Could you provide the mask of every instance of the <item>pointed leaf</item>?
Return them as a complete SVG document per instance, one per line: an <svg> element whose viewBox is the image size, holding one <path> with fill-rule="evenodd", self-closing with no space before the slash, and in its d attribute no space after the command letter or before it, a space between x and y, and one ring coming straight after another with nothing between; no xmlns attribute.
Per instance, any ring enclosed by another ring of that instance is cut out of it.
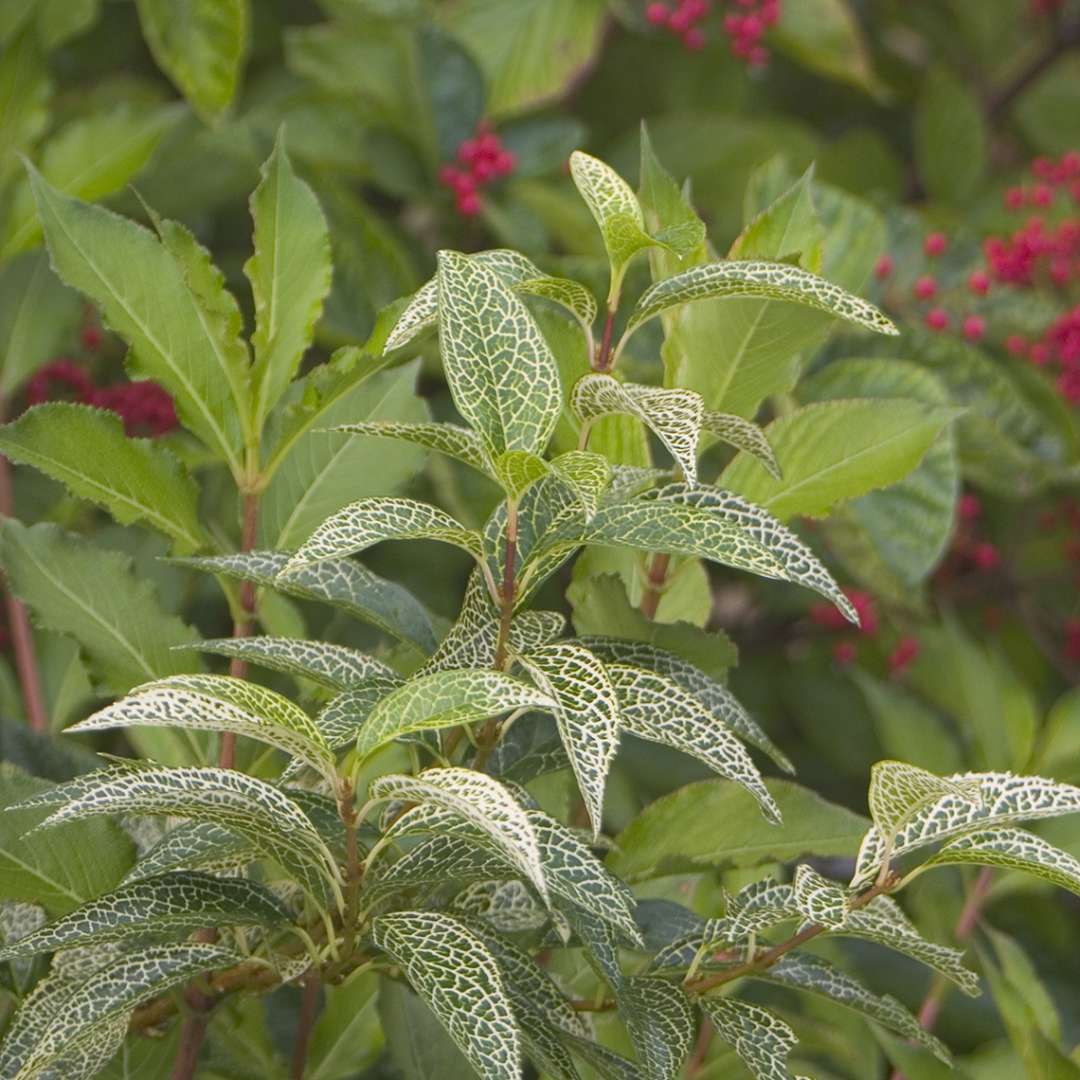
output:
<svg viewBox="0 0 1080 1080"><path fill-rule="evenodd" d="M872 766L868 797L871 816L878 831L887 838L892 836L922 809L947 797L968 801L977 807L982 801L981 786L978 780L956 781L936 775L918 767L899 761L879 761Z"/></svg>
<svg viewBox="0 0 1080 1080"><path fill-rule="evenodd" d="M517 503L525 492L535 483L550 473L549 463L538 455L530 452L513 450L498 455L493 462L492 472L498 483L503 487L507 498Z"/></svg>
<svg viewBox="0 0 1080 1080"><path fill-rule="evenodd" d="M370 904L400 890L439 887L449 882L460 883L497 881L507 869L506 858L474 842L467 836L439 834L417 843L393 863L377 861L363 880L363 895Z"/></svg>
<svg viewBox="0 0 1080 1080"><path fill-rule="evenodd" d="M774 451L764 431L754 423L739 416L732 414L706 410L702 418L702 430L714 435L722 441L756 458L775 480L782 480L782 472Z"/></svg>
<svg viewBox="0 0 1080 1080"><path fill-rule="evenodd" d="M373 921L374 942L400 964L411 984L425 1001L484 1080L519 1080L521 1066L519 1038L514 1016L497 961L481 940L460 921L440 913L415 911L386 914Z"/></svg>
<svg viewBox="0 0 1080 1080"><path fill-rule="evenodd" d="M243 269L251 284L255 307L253 387L256 427L261 429L262 423L296 373L310 343L331 284L331 255L328 225L311 187L296 176L285 148L283 130L279 133L272 154L262 167L260 182L252 195L250 205L254 226L254 253Z"/></svg>
<svg viewBox="0 0 1080 1080"><path fill-rule="evenodd" d="M438 277L440 345L444 369L456 407L483 440L491 458L511 449L542 453L553 430L562 404L558 368L546 340L523 303L492 270L458 252L440 252Z"/></svg>
<svg viewBox="0 0 1080 1080"><path fill-rule="evenodd" d="M579 645L564 642L547 645L518 658L534 680L552 698L556 721L592 826L594 838L598 837L602 823L604 791L607 777L618 748L620 723L620 705L616 690L604 666L588 649Z"/></svg>
<svg viewBox="0 0 1080 1080"><path fill-rule="evenodd" d="M121 419L112 412L70 403L53 403L33 407L12 423L0 428L0 450L13 461L32 466L65 485L76 497L86 498L104 507L121 525L141 521L172 539L180 550L193 550L206 543L197 510L198 489L171 453L157 442L126 437Z"/></svg>
<svg viewBox="0 0 1080 1080"><path fill-rule="evenodd" d="M402 684L401 678L395 674L387 675L372 675L361 684L354 686L333 698L319 713L315 722L325 741L333 750L341 750L354 745L359 729L365 724L372 711L379 702Z"/></svg>
<svg viewBox="0 0 1080 1080"><path fill-rule="evenodd" d="M632 977L625 980L617 995L620 1013L626 1024L639 1059L643 1062L649 1080L677 1080L693 1046L696 1028L694 1013L685 995L678 986L655 978Z"/></svg>
<svg viewBox="0 0 1080 1080"><path fill-rule="evenodd" d="M488 472L490 468L482 443L478 436L469 429L451 423L411 423L396 421L373 421L361 423L352 423L336 427L332 430L367 436L400 440L451 456L483 472Z"/></svg>
<svg viewBox="0 0 1080 1080"><path fill-rule="evenodd" d="M605 415L622 414L636 417L652 430L671 454L689 483L694 484L697 479L697 447L704 409L702 397L693 390L669 389L620 382L611 375L596 373L583 376L575 385L571 397L571 407L587 425Z"/></svg>
<svg viewBox="0 0 1080 1080"><path fill-rule="evenodd" d="M792 885L792 900L795 907L803 917L813 924L824 926L830 929L841 929L849 916L846 889L824 877L807 864L802 864L796 867Z"/></svg>
<svg viewBox="0 0 1080 1080"><path fill-rule="evenodd" d="M550 463L551 471L568 485L574 492L584 509L586 520L590 519L596 512L600 499L611 479L611 466L603 455L585 451L569 451L554 458Z"/></svg>
<svg viewBox="0 0 1080 1080"><path fill-rule="evenodd" d="M787 1067L787 1057L797 1042L796 1036L788 1024L763 1008L740 1000L725 998L703 998L700 1003L705 1014L714 1025L718 1038L734 1049L756 1080L791 1080L792 1075Z"/></svg>

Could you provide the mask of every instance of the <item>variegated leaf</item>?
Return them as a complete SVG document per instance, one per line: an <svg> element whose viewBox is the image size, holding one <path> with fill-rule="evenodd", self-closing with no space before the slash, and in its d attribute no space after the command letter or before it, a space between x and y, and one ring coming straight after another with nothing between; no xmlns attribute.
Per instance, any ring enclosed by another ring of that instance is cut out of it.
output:
<svg viewBox="0 0 1080 1080"><path fill-rule="evenodd" d="M416 844L394 861L377 860L363 879L363 895L367 904L374 904L392 893L407 889L435 888L450 883L486 882L502 877L508 865L505 857L483 845L474 844L468 836L437 834Z"/></svg>
<svg viewBox="0 0 1080 1080"><path fill-rule="evenodd" d="M795 772L791 762L778 748L728 689L696 666L674 654L645 642L597 636L588 636L577 639L604 660L650 669L668 677L699 699L718 721L729 728L745 741L766 753L776 764L789 773Z"/></svg>
<svg viewBox="0 0 1080 1080"><path fill-rule="evenodd" d="M756 1080L791 1080L792 1075L787 1066L787 1057L798 1041L788 1024L770 1012L754 1004L731 998L702 998L700 1002L702 1009L714 1026L717 1037L733 1048Z"/></svg>
<svg viewBox="0 0 1080 1080"><path fill-rule="evenodd" d="M383 915L374 921L372 930L375 943L401 965L410 983L425 1001L476 1070L486 1080L519 1080L521 1067L519 1037L512 1008L497 961L483 941L462 922L442 913L413 911Z"/></svg>
<svg viewBox="0 0 1080 1080"><path fill-rule="evenodd" d="M357 553L385 540L422 539L437 540L460 547L479 560L483 556L480 535L462 525L444 511L431 505L407 498L375 497L353 503L329 517L288 561L281 573L281 581L287 585L292 577L310 565L328 559L338 559Z"/></svg>
<svg viewBox="0 0 1080 1080"><path fill-rule="evenodd" d="M647 491L636 498L603 505L578 541L677 554L694 555L770 578L785 580L814 590L835 603L853 623L858 623L857 614L828 571L796 534L760 508L738 496L713 487L690 487L678 483Z"/></svg>
<svg viewBox="0 0 1080 1080"><path fill-rule="evenodd" d="M573 180L601 231L611 266L612 278L612 295L617 296L627 262L638 251L657 244L646 230L643 213L633 190L614 170L597 158L576 150L570 157L570 169Z"/></svg>
<svg viewBox="0 0 1080 1080"><path fill-rule="evenodd" d="M809 271L787 263L736 260L702 264L657 282L644 292L630 317L623 341L645 322L666 310L695 300L746 297L783 301L813 308L876 333L895 335L899 333L894 324L872 304Z"/></svg>
<svg viewBox="0 0 1080 1080"><path fill-rule="evenodd" d="M620 725L620 702L604 665L588 649L576 644L562 642L545 646L517 657L533 679L555 703L554 715L596 838L599 834L602 822L604 792L607 776L618 749Z"/></svg>
<svg viewBox="0 0 1080 1080"><path fill-rule="evenodd" d="M325 774L332 773L334 766L333 755L317 727L304 711L281 695L257 684L226 676L202 675L180 675L139 686L129 695L66 730L78 732L137 726L154 726L227 732L250 737L277 747Z"/></svg>
<svg viewBox="0 0 1080 1080"><path fill-rule="evenodd" d="M476 881L460 892L452 902L452 909L459 914L474 916L501 933L514 933L540 929L549 922L550 914L536 900L526 885L517 879Z"/></svg>
<svg viewBox="0 0 1080 1080"><path fill-rule="evenodd" d="M586 432L597 419L607 415L622 414L635 417L652 430L667 449L689 483L696 484L698 441L704 410L703 398L694 390L672 389L621 382L612 375L593 373L581 377L574 386L571 397L571 407L584 423Z"/></svg>
<svg viewBox="0 0 1080 1080"><path fill-rule="evenodd" d="M1016 870L1033 875L1061 888L1080 894L1080 860L1029 831L1013 828L1001 827L971 833L960 837L945 845L919 867L919 871L935 866L972 864L998 867Z"/></svg>
<svg viewBox="0 0 1080 1080"><path fill-rule="evenodd" d="M590 1066L601 1080L648 1080L637 1064L589 1038L571 1035L565 1035L564 1040L576 1055Z"/></svg>
<svg viewBox="0 0 1080 1080"><path fill-rule="evenodd" d="M0 950L0 960L8 960L98 942L119 940L132 935L164 933L186 934L207 926L259 925L272 926L289 921L289 913L269 891L257 883L241 879L220 878L197 872L179 872L124 886L82 906Z"/></svg>
<svg viewBox="0 0 1080 1080"><path fill-rule="evenodd" d="M408 442L455 458L482 472L490 472L490 466L482 442L474 432L458 425L447 423L413 423L397 421L372 421L339 426L330 430L370 437L393 439Z"/></svg>
<svg viewBox="0 0 1080 1080"><path fill-rule="evenodd" d="M344 749L354 743L359 732L378 703L403 683L399 676L372 676L362 685L354 686L331 699L316 716L315 723L328 745L335 751Z"/></svg>
<svg viewBox="0 0 1080 1080"><path fill-rule="evenodd" d="M596 511L601 498L611 479L611 468L606 458L602 455L586 451L569 451L555 457L550 463L552 473L572 489L583 507L587 519L591 518Z"/></svg>
<svg viewBox="0 0 1080 1080"><path fill-rule="evenodd" d="M550 464L539 455L528 451L512 450L498 455L493 462L493 474L498 483L502 486L508 498L516 504L529 487L550 473Z"/></svg>
<svg viewBox="0 0 1080 1080"><path fill-rule="evenodd" d="M562 404L558 367L544 336L524 304L497 274L465 255L450 251L439 252L438 289L440 347L444 370L457 410L480 436L491 459L512 450L542 453L554 428Z"/></svg>
<svg viewBox="0 0 1080 1080"><path fill-rule="evenodd" d="M237 963L241 958L229 950L213 945L192 942L152 947L100 968L82 982L50 981L25 1001L10 1026L0 1052L0 1074L15 1080L29 1080L57 1060L92 1042L121 1015L125 1020L135 1006L205 971Z"/></svg>
<svg viewBox="0 0 1080 1080"><path fill-rule="evenodd" d="M677 1080L693 1045L696 1027L694 1013L684 993L677 985L654 978L639 976L625 979L617 995L620 1014L626 1025L639 1059L643 1063L649 1080Z"/></svg>
<svg viewBox="0 0 1080 1080"><path fill-rule="evenodd" d="M297 638L275 637L258 635L253 637L211 639L192 644L191 649L244 660L269 669L309 679L331 689L342 690L364 683L372 677L395 678L395 673L389 666L371 655L349 647L327 642Z"/></svg>
<svg viewBox="0 0 1080 1080"><path fill-rule="evenodd" d="M61 807L37 827L44 828L91 816L125 813L174 815L219 824L250 839L261 853L275 859L298 878L313 895L321 895L324 880L337 881L338 869L330 850L298 805L272 785L234 770L216 768L138 769L104 781Z"/></svg>
<svg viewBox="0 0 1080 1080"><path fill-rule="evenodd" d="M595 319L597 310L596 298L583 286L573 280L546 275L523 255L508 249L496 249L474 253L468 256L493 271L518 293L542 297L560 304L572 312L588 332ZM438 319L438 279L432 278L415 293L398 318L387 338L384 351L389 351L402 347L427 329L436 326Z"/></svg>
<svg viewBox="0 0 1080 1080"><path fill-rule="evenodd" d="M948 1051L940 1041L922 1027L915 1016L899 1002L889 995L877 996L855 979L821 959L804 953L785 955L780 961L761 973L756 973L753 977L809 992L827 998L874 1020L890 1030L926 1048L947 1065L951 1060Z"/></svg>
<svg viewBox="0 0 1080 1080"><path fill-rule="evenodd" d="M792 900L799 913L811 923L835 930L844 927L849 914L847 893L844 888L820 874L807 864L801 864L796 867L792 885Z"/></svg>
<svg viewBox="0 0 1080 1080"><path fill-rule="evenodd" d="M504 785L486 774L467 769L455 768L429 769L414 777L396 774L384 775L373 781L369 789L369 798L427 805L446 811L481 831L536 888L546 903L550 902L537 830L524 809L518 804Z"/></svg>
<svg viewBox="0 0 1080 1080"><path fill-rule="evenodd" d="M781 470L775 454L763 430L756 424L737 415L707 410L703 413L702 430L713 435L722 441L757 458L772 476L778 480L782 478Z"/></svg>
<svg viewBox="0 0 1080 1080"><path fill-rule="evenodd" d="M624 728L640 738L674 747L699 759L720 774L742 785L758 802L766 818L777 824L781 821L780 811L744 747L730 732L718 725L699 699L665 676L653 671L624 664L608 665L608 673L618 696L621 720Z"/></svg>
<svg viewBox="0 0 1080 1080"><path fill-rule="evenodd" d="M257 551L223 556L177 560L193 568L272 588L295 597L327 603L373 625L429 654L435 650L436 640L428 612L406 589L396 583L382 579L354 560L325 560L297 570L287 577L281 576L291 556L282 552Z"/></svg>
<svg viewBox="0 0 1080 1080"><path fill-rule="evenodd" d="M501 672L470 669L460 669L437 672L413 678L380 700L357 734L357 753L363 758L384 744L403 735L423 730L431 731L478 722L520 709L533 708L553 710L559 707L554 697L519 679Z"/></svg>
<svg viewBox="0 0 1080 1080"><path fill-rule="evenodd" d="M876 829L889 838L921 809L946 797L954 797L978 804L981 800L980 783L976 780L960 782L942 777L905 762L888 760L876 762L872 767L868 796L868 804Z"/></svg>
<svg viewBox="0 0 1080 1080"><path fill-rule="evenodd" d="M746 886L728 901L726 917L730 924L728 932L734 936L725 940L738 940L798 915L792 885L778 883L771 879L764 879Z"/></svg>

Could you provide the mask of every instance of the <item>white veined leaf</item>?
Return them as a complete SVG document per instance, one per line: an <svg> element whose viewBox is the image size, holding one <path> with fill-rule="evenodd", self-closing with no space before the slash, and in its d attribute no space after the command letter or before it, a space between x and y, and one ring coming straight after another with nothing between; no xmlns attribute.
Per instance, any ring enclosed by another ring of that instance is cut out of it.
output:
<svg viewBox="0 0 1080 1080"><path fill-rule="evenodd" d="M781 820L780 811L744 747L729 731L720 726L699 700L672 680L656 672L624 664L610 664L607 671L618 695L622 725L626 730L641 738L673 747L698 758L721 775L740 784L755 798L767 819L775 823Z"/></svg>
<svg viewBox="0 0 1080 1080"><path fill-rule="evenodd" d="M726 918L730 921L730 931L736 940L758 932L798 914L794 899L794 890L791 885L778 883L771 879L764 879L744 887L728 901Z"/></svg>
<svg viewBox="0 0 1080 1080"><path fill-rule="evenodd" d="M785 955L778 963L752 977L813 993L825 997L874 1020L889 1029L929 1050L945 1064L950 1064L951 1058L947 1049L937 1038L923 1028L915 1016L897 1000L888 995L878 996L867 989L855 979L817 957L802 953Z"/></svg>
<svg viewBox="0 0 1080 1080"><path fill-rule="evenodd" d="M447 811L480 830L536 888L546 904L550 902L536 828L526 813L503 784L485 774L462 767L429 769L414 777L395 774L380 776L370 784L369 798L425 804Z"/></svg>
<svg viewBox="0 0 1080 1080"><path fill-rule="evenodd" d="M44 828L91 816L119 814L166 814L213 822L240 833L254 843L258 851L274 859L298 878L313 895L321 895L323 881L337 882L338 869L331 851L299 806L276 787L234 770L215 768L138 769L107 780L68 802L37 827Z"/></svg>
<svg viewBox="0 0 1080 1080"><path fill-rule="evenodd" d="M619 698L603 664L587 648L561 641L517 657L534 680L554 702L554 713L564 747L568 756L592 826L594 839L599 836L602 821L604 792L607 776L618 749L620 724Z"/></svg>
<svg viewBox="0 0 1080 1080"><path fill-rule="evenodd" d="M571 396L571 406L587 427L603 416L621 414L636 417L652 430L667 449L690 484L696 484L698 443L704 412L704 401L695 390L656 387L622 382L609 374L591 373L582 377L575 383Z"/></svg>
<svg viewBox="0 0 1080 1080"><path fill-rule="evenodd" d="M9 960L98 942L119 940L132 935L167 933L186 934L207 926L272 926L289 922L290 914L270 891L255 882L233 878L221 878L203 873L184 871L123 886L82 906L0 950L0 960Z"/></svg>
<svg viewBox="0 0 1080 1080"><path fill-rule="evenodd" d="M792 884L792 900L797 909L809 922L835 930L843 927L848 917L848 901L846 889L823 876L807 864L800 864L795 871Z"/></svg>
<svg viewBox="0 0 1080 1080"><path fill-rule="evenodd" d="M523 255L507 248L474 253L467 256L493 271L518 293L542 297L560 304L572 312L589 334L597 312L596 300L590 291L576 281L546 275ZM433 277L415 293L399 316L386 339L384 353L401 347L438 323L438 281Z"/></svg>
<svg viewBox="0 0 1080 1080"><path fill-rule="evenodd" d="M963 965L963 951L929 941L922 936L893 898L888 896L878 896L865 907L849 912L843 925L834 932L840 935L876 942L909 956L937 971L955 983L968 995L977 996L979 992L978 974Z"/></svg>
<svg viewBox="0 0 1080 1080"><path fill-rule="evenodd" d="M760 461L771 475L778 480L782 479L782 473L775 454L764 431L756 424L738 415L706 410L702 420L702 429L728 444L753 456Z"/></svg>
<svg viewBox="0 0 1080 1080"><path fill-rule="evenodd" d="M978 779L960 782L939 776L919 767L900 761L889 760L876 762L872 767L867 802L877 831L887 837L891 836L921 809L946 797L951 796L978 804L981 800L981 791Z"/></svg>
<svg viewBox="0 0 1080 1080"><path fill-rule="evenodd" d="M393 439L408 442L453 457L478 470L489 473L491 469L482 441L472 430L451 423L413 423L401 421L372 421L338 426L330 430L371 437Z"/></svg>
<svg viewBox="0 0 1080 1080"><path fill-rule="evenodd" d="M795 772L793 765L748 713L727 687L681 657L646 642L598 636L584 636L577 640L605 660L650 669L673 680L700 700L719 722L727 726L745 741L766 753L776 764L789 773Z"/></svg>
<svg viewBox="0 0 1080 1080"><path fill-rule="evenodd" d="M705 1014L713 1024L718 1038L733 1048L756 1080L791 1080L792 1075L787 1066L787 1058L797 1042L796 1036L788 1024L764 1008L741 1000L728 998L701 998L700 1004Z"/></svg>
<svg viewBox="0 0 1080 1080"><path fill-rule="evenodd" d="M325 774L333 771L333 756L314 723L303 710L279 694L257 684L226 676L202 675L180 675L136 687L129 695L67 729L70 733L136 726L153 726L231 732L256 739L279 748Z"/></svg>
<svg viewBox="0 0 1080 1080"><path fill-rule="evenodd" d="M328 518L289 560L280 575L286 585L290 578L311 564L328 559L339 559L362 551L382 541L408 539L429 539L442 541L460 547L479 560L483 556L481 539L478 533L465 527L444 511L431 505L407 498L373 497L349 505Z"/></svg>
<svg viewBox="0 0 1080 1080"><path fill-rule="evenodd" d="M422 730L436 730L481 721L523 708L557 709L557 702L552 696L521 680L501 672L470 669L457 669L437 672L411 679L379 702L357 734L357 753L363 758L389 741L406 734Z"/></svg>
<svg viewBox="0 0 1080 1080"><path fill-rule="evenodd" d="M151 947L95 970L85 981L48 981L25 1001L10 1025L0 1052L0 1073L15 1080L29 1080L60 1058L95 1040L103 1027L114 1022L119 1014L126 1021L131 1010L142 1002L184 982L199 973L239 962L242 958L231 951L214 945L191 942Z"/></svg>
<svg viewBox="0 0 1080 1080"><path fill-rule="evenodd" d="M829 572L797 535L762 509L740 497L717 488L689 486L677 483L648 491L635 498L603 505L578 541L697 556L767 577L791 582L814 590L835 603L853 623L858 624L857 614Z"/></svg>
<svg viewBox="0 0 1080 1080"><path fill-rule="evenodd" d="M355 743L358 732L378 702L401 685L402 679L394 674L389 676L376 675L369 678L364 684L351 687L336 696L324 706L315 719L315 723L328 745L334 750L341 750Z"/></svg>
<svg viewBox="0 0 1080 1080"><path fill-rule="evenodd" d="M439 253L438 288L440 347L446 378L458 411L479 435L492 459L509 450L543 453L562 407L558 366L548 344L525 305L497 274L465 255L444 250Z"/></svg>
<svg viewBox="0 0 1080 1080"><path fill-rule="evenodd" d="M891 321L872 304L815 274L787 263L732 260L699 265L655 283L640 298L628 321L622 344L639 326L669 308L698 300L731 297L756 297L793 303L811 307L877 333L897 336L899 332Z"/></svg>
<svg viewBox="0 0 1080 1080"><path fill-rule="evenodd" d="M550 914L536 900L526 885L517 879L476 881L463 889L454 899L451 906L456 913L474 916L501 933L513 933L540 929L550 921Z"/></svg>
<svg viewBox="0 0 1080 1080"><path fill-rule="evenodd" d="M383 915L374 921L372 930L375 943L400 964L413 987L424 1000L484 1080L520 1080L521 1056L517 1026L498 963L486 945L462 922L442 913L413 911Z"/></svg>
<svg viewBox="0 0 1080 1080"><path fill-rule="evenodd" d="M352 648L327 642L304 639L258 635L244 638L211 639L191 644L190 648L203 652L241 659L269 669L309 679L331 689L342 690L364 683L374 676L395 678L394 670L373 656Z"/></svg>
<svg viewBox="0 0 1080 1080"><path fill-rule="evenodd" d="M510 450L498 455L493 462L492 473L497 481L503 488L508 498L516 504L528 488L551 472L547 461L535 453L518 450Z"/></svg>
<svg viewBox="0 0 1080 1080"><path fill-rule="evenodd" d="M403 586L381 578L353 559L323 560L282 576L291 556L283 552L255 551L222 556L177 560L183 565L272 588L291 596L327 603L429 653L433 652L437 643L428 612Z"/></svg>
<svg viewBox="0 0 1080 1080"><path fill-rule="evenodd" d="M577 1056L587 1063L601 1080L648 1080L637 1064L589 1038L567 1034L563 1038Z"/></svg>
<svg viewBox="0 0 1080 1080"><path fill-rule="evenodd" d="M646 230L643 212L632 189L614 170L597 158L576 150L570 157L570 169L573 180L600 229L611 266L612 278L612 295L616 296L628 262L635 253L657 243Z"/></svg>
<svg viewBox="0 0 1080 1080"><path fill-rule="evenodd" d="M1069 853L1051 844L1038 835L1022 829L1004 827L988 829L964 835L946 844L918 868L918 872L935 866L972 864L1013 869L1036 876L1052 884L1080 894L1080 861Z"/></svg>
<svg viewBox="0 0 1080 1080"><path fill-rule="evenodd" d="M625 980L617 995L620 1015L625 1022L639 1059L643 1062L649 1080L677 1080L693 1045L696 1027L694 1013L680 986L655 978L636 976Z"/></svg>
<svg viewBox="0 0 1080 1080"><path fill-rule="evenodd" d="M555 457L550 463L551 471L574 491L585 512L586 519L590 519L596 511L601 497L611 481L611 466L603 455L585 451L569 451Z"/></svg>

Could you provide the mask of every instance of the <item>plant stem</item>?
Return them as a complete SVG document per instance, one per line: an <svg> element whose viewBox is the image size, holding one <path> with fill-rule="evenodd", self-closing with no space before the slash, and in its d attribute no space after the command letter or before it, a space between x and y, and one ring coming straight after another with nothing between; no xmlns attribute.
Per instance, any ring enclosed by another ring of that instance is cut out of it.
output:
<svg viewBox="0 0 1080 1080"><path fill-rule="evenodd" d="M608 306L602 336L592 363L593 369L598 372L608 372L611 367L613 336L614 324L617 306Z"/></svg>
<svg viewBox="0 0 1080 1080"><path fill-rule="evenodd" d="M693 1052L687 1064L686 1071L687 1080L693 1080L702 1071L714 1034L714 1029L708 1017L703 1017Z"/></svg>
<svg viewBox="0 0 1080 1080"><path fill-rule="evenodd" d="M48 711L44 695L29 616L25 606L8 587L5 591L5 603L9 628L11 635L16 668L28 725L31 730L44 733L48 731L49 724ZM14 506L10 461L0 454L0 518L13 517ZM7 418L6 402L0 399L0 423Z"/></svg>
<svg viewBox="0 0 1080 1080"><path fill-rule="evenodd" d="M204 1038L208 1019L205 1011L200 1009L191 1013L184 1021L179 1045L169 1080L190 1080L194 1076L198 1058Z"/></svg>
<svg viewBox="0 0 1080 1080"><path fill-rule="evenodd" d="M992 867L984 866L970 886L964 904L953 931L954 940L958 944L963 944L971 937L977 925L992 882L993 872ZM918 1014L918 1020L921 1027L930 1033L936 1026L948 987L947 979L937 976L921 1005ZM890 1080L905 1080L904 1074L898 1068L890 1074Z"/></svg>
<svg viewBox="0 0 1080 1080"><path fill-rule="evenodd" d="M320 979L315 973L307 978L304 986L290 1072L290 1080L303 1080L306 1069L307 1056L312 1031L317 1013L320 985Z"/></svg>
<svg viewBox="0 0 1080 1080"><path fill-rule="evenodd" d="M1008 83L993 95L987 103L987 111L991 119L996 119L1065 52L1080 45L1080 22L1066 26L1058 25L1055 29L1053 39L1050 45Z"/></svg>
<svg viewBox="0 0 1080 1080"><path fill-rule="evenodd" d="M644 616L650 620L655 619L666 581L670 564L670 554L656 553L652 557L647 576L647 585L640 602L639 609Z"/></svg>

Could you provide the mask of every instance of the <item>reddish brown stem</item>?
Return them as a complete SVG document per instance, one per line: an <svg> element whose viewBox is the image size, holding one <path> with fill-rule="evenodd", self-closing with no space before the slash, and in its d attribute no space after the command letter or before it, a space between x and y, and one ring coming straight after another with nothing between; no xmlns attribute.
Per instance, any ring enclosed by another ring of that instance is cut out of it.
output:
<svg viewBox="0 0 1080 1080"><path fill-rule="evenodd" d="M48 710L43 690L29 615L25 606L7 587L5 591L5 605L15 660L15 664L28 725L34 731L45 733L49 726ZM11 467L7 458L0 454L0 516L7 518L14 515ZM0 423L6 418L6 404L0 399Z"/></svg>
<svg viewBox="0 0 1080 1080"><path fill-rule="evenodd" d="M647 585L642 596L639 608L642 614L648 619L655 619L666 581L670 564L670 555L658 553L653 556L650 564L647 577Z"/></svg>
<svg viewBox="0 0 1080 1080"><path fill-rule="evenodd" d="M299 1018L290 1071L290 1080L303 1080L306 1069L307 1058L313 1026L317 1015L320 985L320 981L317 975L313 974L306 981L303 990Z"/></svg>
<svg viewBox="0 0 1080 1080"><path fill-rule="evenodd" d="M204 1039L208 1020L207 1014L200 1010L191 1013L185 1020L182 1027L180 1043L169 1080L190 1080L194 1077L198 1059Z"/></svg>
<svg viewBox="0 0 1080 1080"><path fill-rule="evenodd" d="M614 323L616 312L614 308L608 308L601 340L597 347L596 354L593 360L593 369L600 372L609 371L611 366Z"/></svg>
<svg viewBox="0 0 1080 1080"><path fill-rule="evenodd" d="M686 1068L686 1074L687 1080L694 1080L703 1069L713 1037L714 1031L711 1021L706 1017L702 1019L694 1048Z"/></svg>

